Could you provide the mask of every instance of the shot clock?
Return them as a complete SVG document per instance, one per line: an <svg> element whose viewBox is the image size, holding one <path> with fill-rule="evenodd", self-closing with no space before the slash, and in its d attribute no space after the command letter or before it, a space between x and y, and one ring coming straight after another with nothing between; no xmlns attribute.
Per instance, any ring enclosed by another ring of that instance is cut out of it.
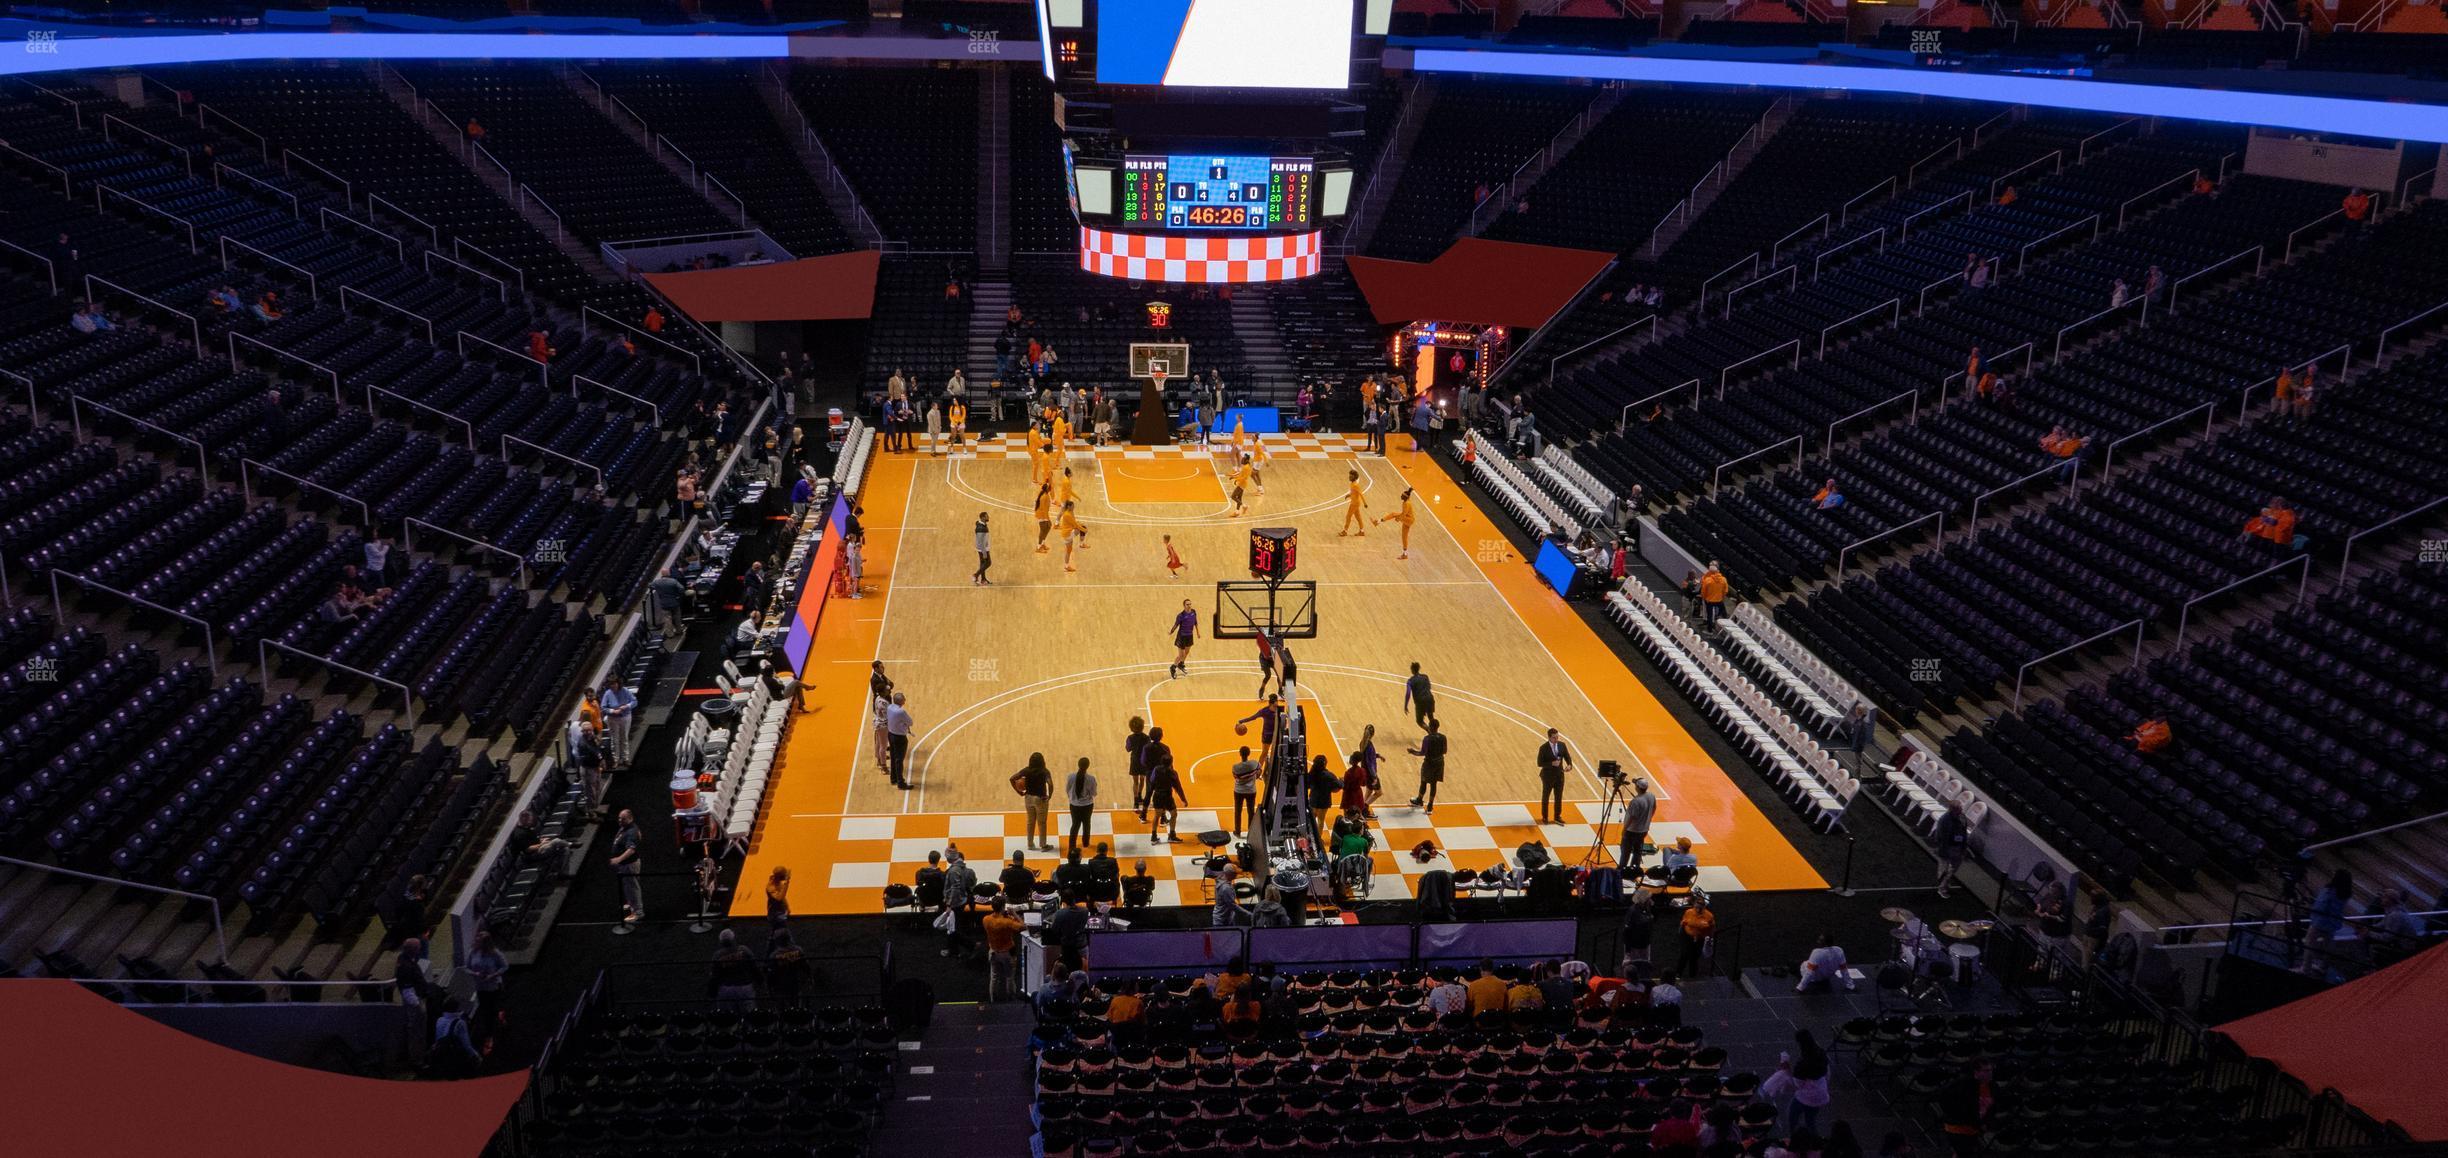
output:
<svg viewBox="0 0 2448 1158"><path fill-rule="evenodd" d="M1269 528L1253 528L1250 534L1250 573L1255 578L1279 582L1296 570L1298 530L1290 527Z"/></svg>

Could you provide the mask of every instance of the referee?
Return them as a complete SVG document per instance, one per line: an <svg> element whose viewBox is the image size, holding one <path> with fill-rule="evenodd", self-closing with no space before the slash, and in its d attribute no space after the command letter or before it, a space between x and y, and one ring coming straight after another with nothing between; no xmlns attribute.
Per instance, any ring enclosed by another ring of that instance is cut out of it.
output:
<svg viewBox="0 0 2448 1158"><path fill-rule="evenodd" d="M1416 724L1424 729L1435 714L1435 701L1431 680L1422 672L1420 663L1414 662L1410 664L1410 675L1405 685L1404 702L1413 712Z"/></svg>

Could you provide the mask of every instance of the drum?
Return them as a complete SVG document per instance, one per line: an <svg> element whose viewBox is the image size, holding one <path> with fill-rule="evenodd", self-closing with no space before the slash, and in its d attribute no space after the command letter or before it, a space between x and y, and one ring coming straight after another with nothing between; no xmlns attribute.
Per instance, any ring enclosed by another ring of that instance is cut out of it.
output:
<svg viewBox="0 0 2448 1158"><path fill-rule="evenodd" d="M694 774L683 773L674 776L669 785L674 812L688 812L697 806L699 787L697 778Z"/></svg>
<svg viewBox="0 0 2448 1158"><path fill-rule="evenodd" d="M1969 942L1958 942L1949 946L1947 951L1952 963L1954 980L1960 984L1979 974L1981 952L1980 947Z"/></svg>

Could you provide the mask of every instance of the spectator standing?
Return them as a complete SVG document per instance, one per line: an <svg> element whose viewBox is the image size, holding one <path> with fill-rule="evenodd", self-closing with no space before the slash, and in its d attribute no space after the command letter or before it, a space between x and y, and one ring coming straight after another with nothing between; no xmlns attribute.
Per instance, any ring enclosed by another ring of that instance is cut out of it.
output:
<svg viewBox="0 0 2448 1158"><path fill-rule="evenodd" d="M1657 799L1652 793L1646 777L1634 776L1631 781L1631 794L1625 799L1623 824L1618 860L1623 873L1637 875L1641 869L1648 844L1648 835L1652 826Z"/></svg>
<svg viewBox="0 0 2448 1158"><path fill-rule="evenodd" d="M618 815L618 825L613 840L609 864L618 878L624 911L622 932L643 920L643 909L640 882L642 840L633 811L624 808Z"/></svg>
<svg viewBox="0 0 2448 1158"><path fill-rule="evenodd" d="M884 715L889 758L889 772L894 786L906 790L911 788L907 766L913 720L906 708L906 694L895 690Z"/></svg>
<svg viewBox="0 0 2448 1158"><path fill-rule="evenodd" d="M1441 732L1439 720L1432 715L1425 722L1426 731L1418 748L1411 751L1421 758L1418 790L1410 803L1412 807L1423 808L1425 813L1432 816L1437 793L1445 772L1445 761L1449 748L1448 738Z"/></svg>
<svg viewBox="0 0 2448 1158"><path fill-rule="evenodd" d="M620 683L617 675L607 676L597 702L604 721L604 734L601 742L608 765L616 771L628 767L631 733L637 705L636 695Z"/></svg>
<svg viewBox="0 0 2448 1158"><path fill-rule="evenodd" d="M1075 857L1088 842L1093 824L1098 787L1097 779L1090 771L1090 758L1081 757L1075 770L1066 780L1066 801L1069 811L1070 823L1066 850Z"/></svg>
<svg viewBox="0 0 2448 1158"><path fill-rule="evenodd" d="M1435 715L1435 699L1432 681L1422 672L1420 663L1412 662L1410 666L1410 674L1405 683L1404 706L1409 708L1414 716L1415 724L1425 728L1430 718Z"/></svg>
<svg viewBox="0 0 2448 1158"><path fill-rule="evenodd" d="M489 1042L506 1017L503 1001L508 961L496 946L489 931L480 929L475 933L465 967L474 984L476 1004L474 1030L479 1045Z"/></svg>
<svg viewBox="0 0 2448 1158"><path fill-rule="evenodd" d="M1552 727L1546 730L1545 738L1536 753L1540 793L1540 824L1563 824L1563 793L1566 771L1574 766L1569 747L1562 739L1559 730Z"/></svg>
<svg viewBox="0 0 2448 1158"><path fill-rule="evenodd" d="M1648 966L1654 941L1655 911L1654 894L1647 890L1635 890L1623 920L1621 936L1622 958L1618 972L1627 977L1636 976L1636 968Z"/></svg>
<svg viewBox="0 0 2448 1158"><path fill-rule="evenodd" d="M1169 749L1161 747L1161 728L1151 731L1149 750L1148 804L1151 826L1150 841L1155 842L1158 829L1167 830L1166 843L1182 843L1178 831L1178 805L1188 802Z"/></svg>
<svg viewBox="0 0 2448 1158"><path fill-rule="evenodd" d="M1685 976L1695 976L1707 955L1716 924L1714 913L1705 901L1695 896L1691 899L1680 920L1682 945L1677 962L1676 973Z"/></svg>
<svg viewBox="0 0 2448 1158"><path fill-rule="evenodd" d="M968 865L963 853L955 847L947 847L945 854L947 864L944 873L944 906L950 919L943 923L946 933L946 945L938 954L948 957L955 956L961 948L961 918L974 907L978 882L975 869Z"/></svg>
<svg viewBox="0 0 2448 1158"><path fill-rule="evenodd" d="M1968 850L1968 826L1961 804L1950 799L1933 832L1933 842L1938 861L1937 896L1943 899L1951 896L1951 889Z"/></svg>
<svg viewBox="0 0 2448 1158"><path fill-rule="evenodd" d="M1829 1058L1808 1029L1796 1030L1793 1075L1795 1079L1795 1091L1788 1118L1789 1132L1815 1129L1819 1114L1830 1100L1829 1076L1831 1068Z"/></svg>
<svg viewBox="0 0 2448 1158"><path fill-rule="evenodd" d="M1943 1130L1953 1154L1964 1157L1977 1154L1983 1149L1986 1126L1998 1110L1997 1091L1993 1081L1994 1063L1984 1059L1975 1063L1970 1073L1958 1078L1941 1089L1937 1101Z"/></svg>
<svg viewBox="0 0 2448 1158"><path fill-rule="evenodd" d="M803 951L787 929L776 929L769 938L763 968L769 995L775 1003L786 1006L795 1005L813 971Z"/></svg>
<svg viewBox="0 0 2448 1158"><path fill-rule="evenodd" d="M1026 815L1025 847L1031 851L1053 851L1048 817L1053 787L1053 779L1042 753L1032 753L1026 766L1012 777L1012 787L1022 798Z"/></svg>
<svg viewBox="0 0 2448 1158"><path fill-rule="evenodd" d="M1062 966L1076 972L1085 969L1084 955L1089 941L1089 913L1085 897L1073 892L1065 892L1062 897L1062 906L1047 919L1047 943L1059 953Z"/></svg>
<svg viewBox="0 0 2448 1158"><path fill-rule="evenodd" d="M789 896L791 873L788 866L778 865L773 868L765 887L767 918L770 927L777 932L787 929L791 916Z"/></svg>
<svg viewBox="0 0 2448 1158"><path fill-rule="evenodd" d="M718 948L713 957L709 980L709 987L718 1008L745 1009L753 1006L756 996L757 966L754 958L746 948L738 944L736 931L725 928L719 935Z"/></svg>
<svg viewBox="0 0 2448 1158"><path fill-rule="evenodd" d="M1241 836L1247 827L1255 824L1261 775L1260 764L1252 758L1250 746L1242 745L1239 749L1239 760L1231 767L1233 805L1231 831L1234 836Z"/></svg>
<svg viewBox="0 0 2448 1158"><path fill-rule="evenodd" d="M657 627L667 651L678 651L682 641L680 612L685 594L685 587L673 572L658 577L650 586Z"/></svg>
<svg viewBox="0 0 2448 1158"><path fill-rule="evenodd" d="M983 934L989 962L988 1002L1007 1000L1019 996L1021 976L1019 949L1024 923L1010 912L1006 898L998 896L983 921Z"/></svg>
<svg viewBox="0 0 2448 1158"><path fill-rule="evenodd" d="M1713 624L1726 614L1726 601L1729 591L1729 583L1718 562L1712 559L1705 572L1699 577L1699 594L1704 625Z"/></svg>

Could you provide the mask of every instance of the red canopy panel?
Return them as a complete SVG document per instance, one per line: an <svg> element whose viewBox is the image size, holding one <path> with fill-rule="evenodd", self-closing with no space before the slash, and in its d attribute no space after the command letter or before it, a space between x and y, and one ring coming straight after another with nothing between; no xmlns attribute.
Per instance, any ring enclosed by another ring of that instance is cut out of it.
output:
<svg viewBox="0 0 2448 1158"><path fill-rule="evenodd" d="M0 1151L19 1154L250 1156L448 1158L478 1155L526 1087L525 1071L464 1081L410 1082L352 1077L286 1065L225 1048L156 1022L64 980L0 980L0 1021L8 1047L0 1050L0 1086L24 1112L12 1113Z"/></svg>
<svg viewBox="0 0 2448 1158"><path fill-rule="evenodd" d="M1548 322L1614 259L1604 252L1470 238L1458 241L1428 264L1353 256L1346 262L1378 322L1392 326L1427 321L1500 325L1518 329L1535 328Z"/></svg>
<svg viewBox="0 0 2448 1158"><path fill-rule="evenodd" d="M869 318L872 313L880 252L864 250L762 265L645 275L648 282L683 312L702 323L731 322L820 321Z"/></svg>
<svg viewBox="0 0 2448 1158"><path fill-rule="evenodd" d="M2448 1035L2448 946L2442 946L2333 989L2217 1027L2250 1054L2270 1060L2314 1091L2333 1087L2351 1104L2377 1119L2396 1121L2415 1141L2448 1141L2448 1101L2440 1092L2448 1080L2448 1057L2439 1045Z"/></svg>

